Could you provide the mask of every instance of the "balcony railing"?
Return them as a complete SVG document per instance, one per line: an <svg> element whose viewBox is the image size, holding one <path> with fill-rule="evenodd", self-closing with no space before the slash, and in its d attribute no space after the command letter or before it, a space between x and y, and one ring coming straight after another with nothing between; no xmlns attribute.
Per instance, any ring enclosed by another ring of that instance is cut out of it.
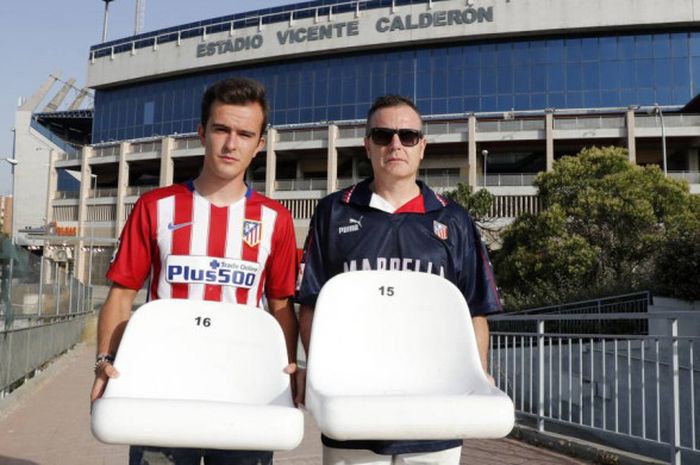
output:
<svg viewBox="0 0 700 465"><path fill-rule="evenodd" d="M686 180L690 184L700 184L700 172L696 171L669 171L668 174L670 178L677 179L681 179Z"/></svg>
<svg viewBox="0 0 700 465"><path fill-rule="evenodd" d="M486 183L483 182L483 175L478 178L482 186L484 185L488 187L525 186L532 186L537 173L510 173L502 174L498 173L492 174L486 174Z"/></svg>
<svg viewBox="0 0 700 465"><path fill-rule="evenodd" d="M327 179L299 179L277 180L275 181L276 190L283 191L293 191L298 190L302 191L317 190L325 190L327 186Z"/></svg>

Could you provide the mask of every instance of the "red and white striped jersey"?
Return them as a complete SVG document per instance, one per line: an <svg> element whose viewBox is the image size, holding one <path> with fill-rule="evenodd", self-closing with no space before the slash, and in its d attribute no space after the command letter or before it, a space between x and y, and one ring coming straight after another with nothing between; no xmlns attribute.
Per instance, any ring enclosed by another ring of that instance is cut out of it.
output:
<svg viewBox="0 0 700 465"><path fill-rule="evenodd" d="M296 244L291 214L280 204L249 189L242 199L226 207L214 206L194 190L193 182L174 185L146 193L137 201L122 232L119 246L106 277L114 282L131 289L140 289L150 273L149 300L164 298L176 298L219 301L260 306L263 290L268 298L286 298L294 295L296 268Z"/></svg>

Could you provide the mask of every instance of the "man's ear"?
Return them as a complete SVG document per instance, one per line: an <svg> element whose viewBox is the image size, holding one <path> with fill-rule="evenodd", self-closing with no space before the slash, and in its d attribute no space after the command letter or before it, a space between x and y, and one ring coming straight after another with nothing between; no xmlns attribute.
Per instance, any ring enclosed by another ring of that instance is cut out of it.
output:
<svg viewBox="0 0 700 465"><path fill-rule="evenodd" d="M203 146L205 145L205 129L200 122L197 127L197 133L199 137L200 141Z"/></svg>
<svg viewBox="0 0 700 465"><path fill-rule="evenodd" d="M253 154L253 158L255 158L260 151L262 151L265 146L266 142L265 138L261 136L257 145L255 153Z"/></svg>

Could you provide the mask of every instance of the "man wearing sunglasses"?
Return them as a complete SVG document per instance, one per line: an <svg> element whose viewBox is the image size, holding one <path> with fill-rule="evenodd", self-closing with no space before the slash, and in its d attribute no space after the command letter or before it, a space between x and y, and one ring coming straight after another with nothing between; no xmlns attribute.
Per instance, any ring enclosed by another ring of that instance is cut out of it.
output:
<svg viewBox="0 0 700 465"><path fill-rule="evenodd" d="M390 95L378 98L368 112L365 149L372 166L373 176L353 186L330 195L320 201L312 219L304 250L297 299L301 306L299 318L302 343L308 352L315 303L322 286L335 275L347 271L370 269L402 270L437 274L449 280L460 289L469 305L483 367L486 372L489 335L486 315L502 311L490 262L474 222L462 207L437 194L417 179L419 165L424 156L426 145L420 114L412 101L403 97ZM339 441L323 436L323 465L458 465L461 453L462 440Z"/></svg>

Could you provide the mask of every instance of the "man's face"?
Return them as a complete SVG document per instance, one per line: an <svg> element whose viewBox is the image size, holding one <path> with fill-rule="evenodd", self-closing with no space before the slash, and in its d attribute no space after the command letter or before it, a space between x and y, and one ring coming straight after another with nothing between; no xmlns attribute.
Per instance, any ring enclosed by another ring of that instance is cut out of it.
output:
<svg viewBox="0 0 700 465"><path fill-rule="evenodd" d="M261 106L257 103L253 103L241 105L226 104L216 101L212 105L206 127L198 126L198 134L205 151L202 175L214 177L224 181L243 180L245 171L253 159L264 146L265 142L260 133L263 120L263 114Z"/></svg>
<svg viewBox="0 0 700 465"><path fill-rule="evenodd" d="M423 157L426 144L426 139L422 136L416 145L409 146L402 143L398 134L393 134L388 144L384 145L377 143L369 136L365 137L365 147L373 169L374 177L383 181L396 181L409 178L415 179L421 161ZM387 107L377 110L368 122L368 128L385 128L395 130L406 129L421 131L422 125L419 115L410 106L403 105L392 107Z"/></svg>

